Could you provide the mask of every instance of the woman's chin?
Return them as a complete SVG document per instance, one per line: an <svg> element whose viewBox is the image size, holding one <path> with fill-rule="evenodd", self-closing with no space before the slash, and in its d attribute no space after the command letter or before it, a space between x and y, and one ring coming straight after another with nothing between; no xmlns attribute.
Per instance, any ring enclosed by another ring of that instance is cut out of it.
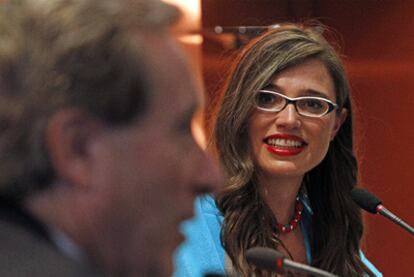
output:
<svg viewBox="0 0 414 277"><path fill-rule="evenodd" d="M302 177L308 170L298 166L298 164L291 161L278 161L267 164L262 165L264 166L260 166L261 170L260 170L264 175L276 177L281 176Z"/></svg>

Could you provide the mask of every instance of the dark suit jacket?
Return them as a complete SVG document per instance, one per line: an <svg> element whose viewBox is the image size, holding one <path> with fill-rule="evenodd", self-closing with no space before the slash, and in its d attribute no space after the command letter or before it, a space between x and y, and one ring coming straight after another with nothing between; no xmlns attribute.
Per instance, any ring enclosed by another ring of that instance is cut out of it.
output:
<svg viewBox="0 0 414 277"><path fill-rule="evenodd" d="M11 201L0 198L0 276L5 277L23 277L27 276L34 277L58 277L62 276L75 277L79 277L100 276L92 270L89 266L77 263L59 251L52 242L49 237L45 227L27 212Z"/></svg>

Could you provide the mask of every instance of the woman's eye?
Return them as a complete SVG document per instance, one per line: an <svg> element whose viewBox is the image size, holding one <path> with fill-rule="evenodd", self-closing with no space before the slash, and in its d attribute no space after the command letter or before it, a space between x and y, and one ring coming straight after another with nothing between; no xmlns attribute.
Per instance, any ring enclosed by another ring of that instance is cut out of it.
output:
<svg viewBox="0 0 414 277"><path fill-rule="evenodd" d="M316 108L321 107L322 107L321 101L317 100L314 100L310 99L312 100L307 100L306 105L307 103L307 106Z"/></svg>
<svg viewBox="0 0 414 277"><path fill-rule="evenodd" d="M256 97L256 105L261 108L268 109L275 109L279 108L284 105L284 98L276 94L264 92L260 92Z"/></svg>
<svg viewBox="0 0 414 277"><path fill-rule="evenodd" d="M304 99L306 100L302 100L301 103L302 108L315 111L322 110L324 110L325 109L326 103L320 100L316 99Z"/></svg>
<svg viewBox="0 0 414 277"><path fill-rule="evenodd" d="M272 104L274 101L275 103L275 95L268 93L260 93L258 96L258 103L265 105Z"/></svg>

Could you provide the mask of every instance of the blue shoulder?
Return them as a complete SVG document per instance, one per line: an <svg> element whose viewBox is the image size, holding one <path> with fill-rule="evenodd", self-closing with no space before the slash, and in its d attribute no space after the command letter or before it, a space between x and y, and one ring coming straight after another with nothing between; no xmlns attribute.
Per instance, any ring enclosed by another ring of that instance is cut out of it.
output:
<svg viewBox="0 0 414 277"><path fill-rule="evenodd" d="M360 257L362 262L371 270L374 275L378 277L382 277L383 276L381 272L366 258L362 251L360 251Z"/></svg>
<svg viewBox="0 0 414 277"><path fill-rule="evenodd" d="M182 224L182 232L185 236L186 240L177 250L174 257L175 267L175 271L174 276L179 277L199 277L203 276L207 273L215 273L224 274L225 270L224 259L224 251L220 241L220 231L223 218L215 204L214 200L210 195L199 197L195 202L195 217L191 220L187 221Z"/></svg>

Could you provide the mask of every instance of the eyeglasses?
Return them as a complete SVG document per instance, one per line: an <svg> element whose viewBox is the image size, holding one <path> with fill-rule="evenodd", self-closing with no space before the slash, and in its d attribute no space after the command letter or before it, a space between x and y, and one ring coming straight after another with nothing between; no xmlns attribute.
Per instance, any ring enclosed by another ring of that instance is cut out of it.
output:
<svg viewBox="0 0 414 277"><path fill-rule="evenodd" d="M256 107L260 110L270 112L279 112L285 109L286 106L291 103L294 104L296 110L298 114L303 116L310 117L321 117L325 115L338 108L338 105L327 99L321 97L309 96L305 96L301 97L291 98L279 93L273 91L267 90L259 90L256 94L254 100Z"/></svg>

